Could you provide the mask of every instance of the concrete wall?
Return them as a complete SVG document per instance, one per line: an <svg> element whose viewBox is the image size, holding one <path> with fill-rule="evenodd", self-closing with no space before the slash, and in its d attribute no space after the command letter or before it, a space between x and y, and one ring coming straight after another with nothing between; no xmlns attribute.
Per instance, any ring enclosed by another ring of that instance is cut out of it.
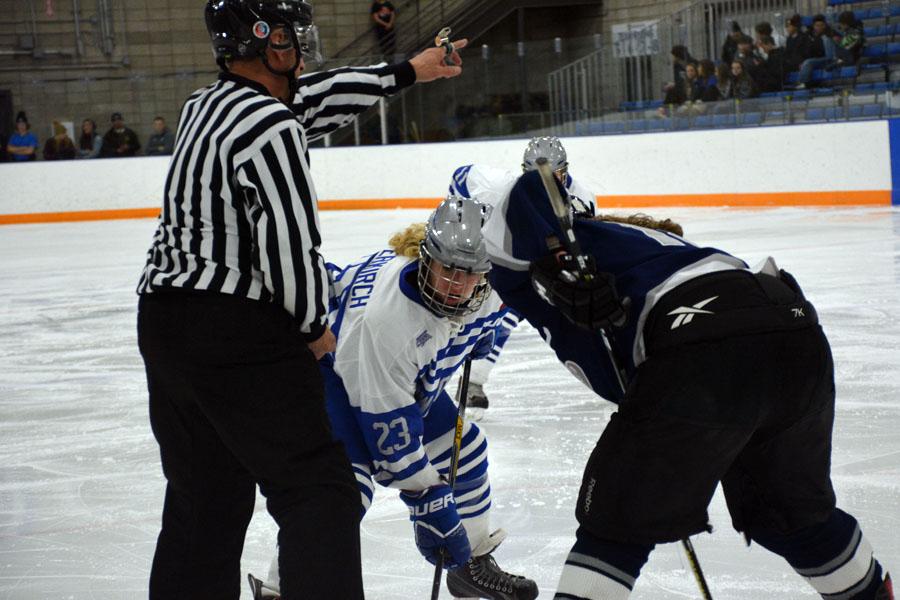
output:
<svg viewBox="0 0 900 600"><path fill-rule="evenodd" d="M891 204L893 156L900 156L900 148L891 149L891 137L900 144L900 122L873 121L835 124L564 139L573 175L596 193L605 206L693 205ZM321 207L395 207L432 205L445 193L454 168L475 162L513 170L520 164L525 140L316 149L311 150L311 164ZM0 179L5 183L0 202L0 223L61 219L53 213L80 211L111 211L89 217L145 216L159 210L168 158L142 158L0 165ZM840 148L864 148L857 160L848 160ZM118 212L142 208L140 215Z"/></svg>

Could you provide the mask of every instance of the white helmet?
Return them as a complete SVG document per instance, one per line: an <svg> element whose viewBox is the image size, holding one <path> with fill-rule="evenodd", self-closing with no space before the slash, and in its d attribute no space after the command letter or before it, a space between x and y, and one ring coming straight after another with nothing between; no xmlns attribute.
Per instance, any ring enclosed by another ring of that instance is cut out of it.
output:
<svg viewBox="0 0 900 600"><path fill-rule="evenodd" d="M418 273L418 283L421 296L427 306L442 316L457 317L472 313L480 307L490 290L486 275L491 267L481 229L490 214L490 207L474 199L469 199L450 194L430 216L426 225L425 237L420 246L421 258ZM453 293L451 288L470 278L471 273L480 275L471 294L464 297ZM436 285L445 289L438 290Z"/></svg>
<svg viewBox="0 0 900 600"><path fill-rule="evenodd" d="M524 173L538 169L536 162L538 158L546 158L552 170L562 181L567 173L568 165L566 152L557 136L545 136L543 137L535 137L531 139L526 147L523 157L522 169Z"/></svg>

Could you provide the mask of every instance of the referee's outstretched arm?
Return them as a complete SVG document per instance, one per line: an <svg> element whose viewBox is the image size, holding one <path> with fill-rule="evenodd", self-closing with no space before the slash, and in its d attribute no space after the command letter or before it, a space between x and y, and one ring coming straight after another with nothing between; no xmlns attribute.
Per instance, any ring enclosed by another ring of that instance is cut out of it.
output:
<svg viewBox="0 0 900 600"><path fill-rule="evenodd" d="M391 65L384 64L366 67L344 67L302 76L299 80L300 86L291 103L291 108L298 117L306 130L308 141L313 141L351 122L353 117L369 108L381 97L388 96L416 82L424 83L441 78L455 77L461 73L461 60L457 51L467 46L467 40L463 39L453 43L455 50L451 56L452 66L444 63L445 52L443 48L428 48L408 61Z"/></svg>

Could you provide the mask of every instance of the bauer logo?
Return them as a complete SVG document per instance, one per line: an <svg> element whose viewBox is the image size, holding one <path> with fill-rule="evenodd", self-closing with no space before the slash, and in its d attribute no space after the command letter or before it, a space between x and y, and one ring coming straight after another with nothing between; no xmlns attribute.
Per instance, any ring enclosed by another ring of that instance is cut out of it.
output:
<svg viewBox="0 0 900 600"><path fill-rule="evenodd" d="M257 21L253 26L252 30L255 37L260 39L264 39L268 37L270 32L270 28L267 22L261 21Z"/></svg>
<svg viewBox="0 0 900 600"><path fill-rule="evenodd" d="M423 516L429 514L433 514L442 510L445 508L454 504L453 493L448 493L444 496L433 500L422 505L414 506L410 506L409 509L411 516Z"/></svg>

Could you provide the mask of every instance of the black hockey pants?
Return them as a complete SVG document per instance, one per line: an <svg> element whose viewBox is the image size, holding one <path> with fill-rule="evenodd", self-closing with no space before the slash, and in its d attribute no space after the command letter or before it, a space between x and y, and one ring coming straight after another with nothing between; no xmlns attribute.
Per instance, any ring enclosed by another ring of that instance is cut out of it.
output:
<svg viewBox="0 0 900 600"><path fill-rule="evenodd" d="M349 462L341 444L333 442L325 409L322 379L317 362L295 330L291 317L279 306L224 295L172 291L141 296L139 305L138 338L148 377L150 422L160 450L163 471L167 481L162 523L150 579L150 599L238 599L241 585L240 561L246 530L253 514L256 483L267 500L267 508L279 527L281 587L284 600L363 599L358 524L359 496Z"/></svg>

